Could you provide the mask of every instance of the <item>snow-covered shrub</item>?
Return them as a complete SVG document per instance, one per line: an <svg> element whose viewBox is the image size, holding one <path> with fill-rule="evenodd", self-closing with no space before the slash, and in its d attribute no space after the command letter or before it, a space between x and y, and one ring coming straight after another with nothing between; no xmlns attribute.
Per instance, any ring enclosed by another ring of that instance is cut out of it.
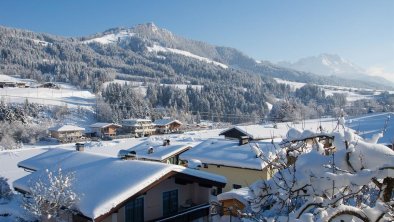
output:
<svg viewBox="0 0 394 222"><path fill-rule="evenodd" d="M288 135L289 138L280 144L282 148L277 155L277 161L268 163L278 171L271 179L258 181L250 186L251 196L247 198L250 204L247 208L248 213L252 213L254 220L269 221L347 221L358 218L354 221L394 221L394 151L383 145L366 142L360 137L347 129L331 133L314 133L309 131L290 130ZM263 154L261 158L264 162L265 158Z"/></svg>
<svg viewBox="0 0 394 222"><path fill-rule="evenodd" d="M9 179L2 177L0 177L0 201L1 199L8 200L12 197L12 193L13 194L7 181Z"/></svg>
<svg viewBox="0 0 394 222"><path fill-rule="evenodd" d="M0 150L8 150L20 148L20 143L16 142L14 138L10 135L8 133L1 135L0 144Z"/></svg>
<svg viewBox="0 0 394 222"><path fill-rule="evenodd" d="M69 213L73 213L75 209L75 206L79 199L73 188L75 178L74 173L70 172L63 172L61 168L54 171L46 170L44 175L37 181L31 181L30 192L26 196L24 200L24 208L35 215L36 215L37 219L48 218L46 219L52 218L57 221L61 221L61 217Z"/></svg>

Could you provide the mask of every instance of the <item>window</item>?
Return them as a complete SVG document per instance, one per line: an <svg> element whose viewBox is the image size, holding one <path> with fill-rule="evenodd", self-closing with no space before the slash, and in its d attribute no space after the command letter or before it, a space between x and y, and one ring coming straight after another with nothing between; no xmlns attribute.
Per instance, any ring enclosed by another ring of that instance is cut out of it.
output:
<svg viewBox="0 0 394 222"><path fill-rule="evenodd" d="M167 163L173 164L177 165L179 161L179 156L177 155L169 158L168 157Z"/></svg>
<svg viewBox="0 0 394 222"><path fill-rule="evenodd" d="M237 184L233 184L233 189L239 189L243 186Z"/></svg>
<svg viewBox="0 0 394 222"><path fill-rule="evenodd" d="M173 190L171 191L163 192L163 216L168 216L177 213L178 209L178 190Z"/></svg>
<svg viewBox="0 0 394 222"><path fill-rule="evenodd" d="M139 198L133 200L127 203L125 207L125 216L126 222L143 222L144 220L144 201L143 197L139 197Z"/></svg>

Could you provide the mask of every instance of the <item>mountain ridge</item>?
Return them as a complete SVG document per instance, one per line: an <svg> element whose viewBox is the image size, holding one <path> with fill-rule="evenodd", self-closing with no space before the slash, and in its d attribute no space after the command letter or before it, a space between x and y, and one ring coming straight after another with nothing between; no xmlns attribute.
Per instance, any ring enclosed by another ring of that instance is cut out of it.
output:
<svg viewBox="0 0 394 222"><path fill-rule="evenodd" d="M382 77L368 75L367 71L357 65L346 59L336 54L322 53L316 56L310 56L302 58L294 62L278 62L277 64L281 66L293 69L300 71L310 72L322 76L338 76L343 78L352 79L357 79L365 81L369 81L377 83L384 84L388 86L394 85L394 83Z"/></svg>
<svg viewBox="0 0 394 222"><path fill-rule="evenodd" d="M279 66L268 61L258 62L237 49L229 47L211 45L207 43L181 37L165 29L158 27L152 23L138 25L130 28L114 28L86 37L71 38L4 27L3 32L11 32L15 35L8 35L9 40L18 36L28 36L39 41L45 41L41 44L55 44L57 47L36 48L30 53L35 54L40 54L40 57L53 57L53 55L48 56L42 54L56 52L61 63L62 53L57 51L63 47L76 52L86 51L87 55L80 55L70 52L73 62L86 62L90 63L92 60L124 60L130 70L123 68L119 69L118 65L111 69L116 73L132 73L139 72L141 65L137 61L149 64L147 69L158 68L161 75L167 75L172 72L163 67L169 62L165 59L175 55L167 56L170 54L178 53L178 56L189 56L190 59L199 60L198 62L205 62L208 66L216 64L214 63L224 64L232 69L267 78L273 77L293 81L297 81L316 84L326 84L370 88L389 88L376 83L372 83L360 81L351 81L341 78L322 77L307 72L303 72ZM108 57L111 53L102 50L111 50L115 47L119 47L125 51L112 58ZM115 61L108 64L104 61L94 62L94 66L107 68L111 68ZM127 62L124 57L120 57L122 53L131 54L129 55L136 58L131 62ZM148 49L157 46L166 48L165 50L149 51ZM25 47L17 45L8 49L11 52L19 47ZM47 72L47 69L42 70L43 63L38 65L42 72ZM40 58L46 61L54 61L50 58ZM94 40L101 38L105 44ZM185 52L180 53L176 50L182 50ZM90 56L95 56L91 59L86 59ZM48 71L53 72L53 66ZM185 51L193 55L186 55ZM238 72L236 71L226 70L229 72ZM151 77L157 74L150 74ZM99 53L97 56L93 53ZM144 71L139 74L143 75ZM47 62L44 66L48 66Z"/></svg>

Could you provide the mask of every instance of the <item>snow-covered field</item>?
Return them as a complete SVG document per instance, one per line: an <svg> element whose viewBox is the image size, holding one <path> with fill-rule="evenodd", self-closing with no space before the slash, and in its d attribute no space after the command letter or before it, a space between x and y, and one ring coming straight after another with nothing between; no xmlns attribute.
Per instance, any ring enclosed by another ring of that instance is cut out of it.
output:
<svg viewBox="0 0 394 222"><path fill-rule="evenodd" d="M354 101L362 99L370 99L377 95L378 95L383 92L383 90L361 89L359 88L347 87L328 85L319 85L325 92L326 96L332 95L335 93L342 93L346 94L347 98L347 100L351 102ZM273 78L279 83L286 84L290 86L292 90L295 90L300 88L307 84L305 83L297 82L284 80L277 78ZM394 91L389 91L389 93L394 94Z"/></svg>
<svg viewBox="0 0 394 222"><path fill-rule="evenodd" d="M88 91L84 90L80 90L69 84L59 83L54 83L60 87L60 89L48 88L40 88L36 87L40 84L35 83L33 80L21 79L4 75L0 75L0 81L24 82L31 86L31 88L24 88L12 87L0 88L0 97L6 102L20 103L24 103L27 98L29 102L42 104L45 105L56 105L61 106L66 105L69 107L79 107L90 108L95 105L95 95Z"/></svg>

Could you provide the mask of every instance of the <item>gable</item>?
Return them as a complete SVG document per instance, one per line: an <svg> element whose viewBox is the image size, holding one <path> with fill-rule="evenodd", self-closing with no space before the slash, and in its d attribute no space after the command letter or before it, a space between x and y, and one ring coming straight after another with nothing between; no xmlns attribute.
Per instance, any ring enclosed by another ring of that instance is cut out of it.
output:
<svg viewBox="0 0 394 222"><path fill-rule="evenodd" d="M244 133L236 128L232 128L230 129L225 131L219 134L219 135L223 135L227 138L241 139L241 137L246 136L250 137L250 136Z"/></svg>

